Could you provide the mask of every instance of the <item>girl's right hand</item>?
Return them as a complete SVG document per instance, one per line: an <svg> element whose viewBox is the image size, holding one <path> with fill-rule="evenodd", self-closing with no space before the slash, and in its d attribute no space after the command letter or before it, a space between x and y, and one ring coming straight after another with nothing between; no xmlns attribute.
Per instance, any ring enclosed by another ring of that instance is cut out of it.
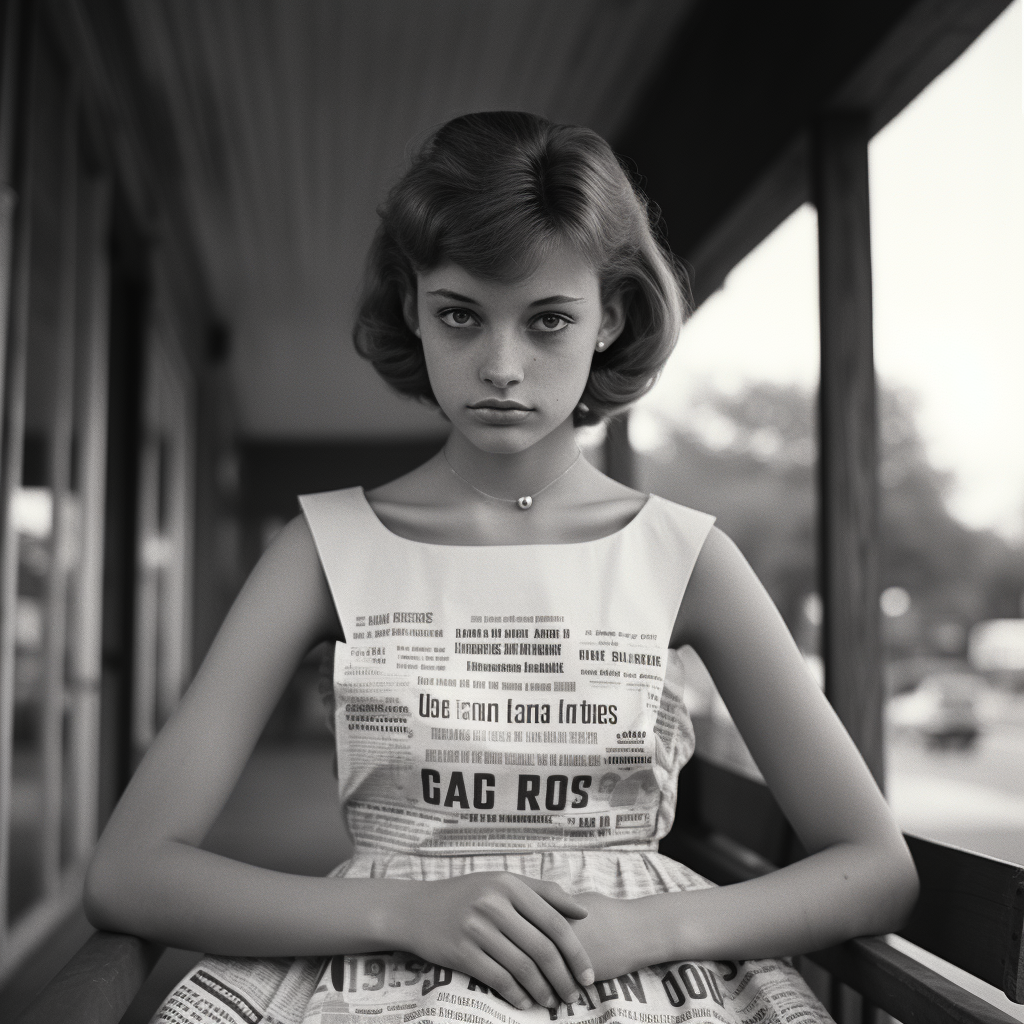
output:
<svg viewBox="0 0 1024 1024"><path fill-rule="evenodd" d="M580 985L589 985L595 980L590 960L567 920L586 918L587 910L555 883L502 872L480 872L412 886L409 895L401 895L402 932L409 949L428 960L461 971L491 987L509 1002L525 1010L533 1001L549 1007L578 998Z"/></svg>

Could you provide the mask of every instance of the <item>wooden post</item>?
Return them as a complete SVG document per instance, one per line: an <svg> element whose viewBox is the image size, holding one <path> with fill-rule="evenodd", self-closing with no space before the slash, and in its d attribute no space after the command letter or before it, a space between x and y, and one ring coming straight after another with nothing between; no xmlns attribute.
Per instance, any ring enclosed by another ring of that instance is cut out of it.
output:
<svg viewBox="0 0 1024 1024"><path fill-rule="evenodd" d="M60 195L54 199L59 219L59 254L53 272L57 278L53 376L54 408L49 441L49 466L53 511L52 546L46 589L44 660L40 747L42 780L42 872L44 893L48 898L58 891L61 879L64 779L68 590L74 540L71 504L75 336L75 311L77 256L78 101L73 83L63 85L59 115L61 171Z"/></svg>
<svg viewBox="0 0 1024 1024"><path fill-rule="evenodd" d="M78 264L76 310L77 323L76 394L75 399L81 532L81 554L69 604L69 682L73 703L69 740L70 775L69 792L73 809L72 844L75 859L84 862L97 838L98 822L102 649L103 569L107 439L107 410L110 275L107 245L112 190L109 180L83 174L79 194Z"/></svg>
<svg viewBox="0 0 1024 1024"><path fill-rule="evenodd" d="M131 709L132 718L131 735L133 769L138 764L155 737L156 723L157 675L159 663L160 566L147 563L146 547L159 538L160 464L160 438L157 431L149 421L155 397L153 338L151 331L144 331L142 341L145 350L142 355L143 366L142 429L139 440L138 501L139 564L136 571L134 664Z"/></svg>
<svg viewBox="0 0 1024 1024"><path fill-rule="evenodd" d="M29 313L29 263L31 255L31 219L33 174L30 118L25 116L21 129L23 136L16 170L21 187L12 227L11 258L7 319L1 326L5 332L3 353L3 394L0 403L0 807L4 808L0 816L0 948L9 948L10 815L13 774L12 769L16 639L15 635L19 558L19 537L10 515L16 490L20 487L23 456ZM8 58L20 31L31 32L27 51L19 59L24 62L13 81L4 77L4 89L19 87L17 102L31 110L32 98L31 78L37 61L38 33L33 20L12 31L12 19L7 24L4 57ZM3 109L9 117L14 115L5 102ZM0 959L0 978L6 965ZM0 135L7 140L6 128Z"/></svg>
<svg viewBox="0 0 1024 1024"><path fill-rule="evenodd" d="M814 190L818 210L821 353L819 474L820 478L820 568L824 606L823 652L827 695L863 755L880 786L884 780L878 586L879 530L878 525L876 391L873 359L871 270L866 116L836 112L822 117L816 127L813 161Z"/></svg>
<svg viewBox="0 0 1024 1024"><path fill-rule="evenodd" d="M607 425L607 433L605 441L605 462L607 475L618 482L630 487L635 487L637 482L636 461L635 453L630 445L628 435L628 413L624 413L610 420Z"/></svg>

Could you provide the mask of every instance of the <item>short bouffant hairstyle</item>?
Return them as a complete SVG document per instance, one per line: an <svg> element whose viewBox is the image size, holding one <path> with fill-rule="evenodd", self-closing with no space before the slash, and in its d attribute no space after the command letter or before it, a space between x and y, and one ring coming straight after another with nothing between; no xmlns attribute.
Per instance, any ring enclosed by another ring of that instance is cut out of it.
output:
<svg viewBox="0 0 1024 1024"><path fill-rule="evenodd" d="M569 244L598 275L602 298L621 292L627 320L617 343L594 355L588 383L573 419L577 425L596 423L627 407L650 389L671 352L689 308L686 277L679 263L651 227L657 220L606 142L585 127L555 124L539 116L518 112L473 113L451 120L430 136L378 211L381 221L370 249L354 331L354 345L393 389L435 403L419 338L409 329L403 314L403 299L416 291L416 274L450 262L484 279L518 281L530 275L555 244Z"/></svg>

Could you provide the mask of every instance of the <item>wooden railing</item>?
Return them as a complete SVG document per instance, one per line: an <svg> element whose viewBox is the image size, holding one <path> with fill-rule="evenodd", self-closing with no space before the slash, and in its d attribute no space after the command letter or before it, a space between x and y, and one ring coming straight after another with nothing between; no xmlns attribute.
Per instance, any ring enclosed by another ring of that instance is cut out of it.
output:
<svg viewBox="0 0 1024 1024"><path fill-rule="evenodd" d="M923 885L915 911L900 935L945 961L1002 990L1013 1002L1024 1003L1024 958L1021 939L1024 922L1024 868L911 836L906 836ZM677 822L660 847L663 853L680 860L718 884L730 884L759 876L802 856L803 851L766 786L695 757L681 772ZM873 1021L876 1007L906 1024L1015 1024L1012 1017L890 945L884 937L868 937L810 954L807 958L832 975L831 994L838 996L841 983L862 995L861 1021ZM134 937L101 932L94 934L21 1017L17 1024L114 1024L119 1021L161 953L161 948ZM829 1009L841 1024L845 1024L837 998Z"/></svg>
<svg viewBox="0 0 1024 1024"><path fill-rule="evenodd" d="M899 933L905 939L1000 990L1013 1002L1024 1003L1024 950L1021 943L1024 920L1024 868L908 835L907 840L921 880L921 893L911 919ZM718 884L729 884L761 875L800 858L804 852L766 786L695 757L681 772L677 825L661 844L660 851L683 862ZM1012 1024L1012 1017L890 945L882 936L853 940L807 956L832 976L833 1015L840 1019L838 982L862 994L864 1020L871 1020L874 1006L907 1024L981 1024L985 1022Z"/></svg>

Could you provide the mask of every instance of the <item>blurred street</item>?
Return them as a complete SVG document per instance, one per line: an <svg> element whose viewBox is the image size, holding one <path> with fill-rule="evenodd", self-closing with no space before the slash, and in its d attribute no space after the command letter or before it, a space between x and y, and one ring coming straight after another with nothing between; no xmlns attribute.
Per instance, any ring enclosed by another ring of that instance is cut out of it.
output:
<svg viewBox="0 0 1024 1024"><path fill-rule="evenodd" d="M966 750L930 747L920 738L905 734L891 735L888 746L887 794L902 828L911 833L1018 863L1024 862L1024 694L988 693L981 703L982 732L974 746Z"/></svg>

